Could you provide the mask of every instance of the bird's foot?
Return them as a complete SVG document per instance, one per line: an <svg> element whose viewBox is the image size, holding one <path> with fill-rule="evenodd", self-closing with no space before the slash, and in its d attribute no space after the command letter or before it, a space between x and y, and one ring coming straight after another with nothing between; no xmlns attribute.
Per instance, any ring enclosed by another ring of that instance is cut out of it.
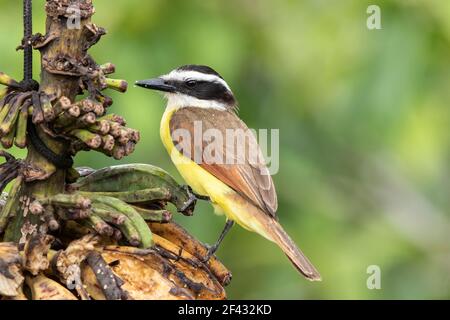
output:
<svg viewBox="0 0 450 320"><path fill-rule="evenodd" d="M205 246L209 249L208 250L205 256L202 260L203 263L207 263L210 259L217 251L223 240L234 224L235 223L231 220L227 220L223 230L220 235L217 241L214 245L211 246L207 245Z"/></svg>
<svg viewBox="0 0 450 320"><path fill-rule="evenodd" d="M180 209L180 212L185 213L191 211L193 211L189 209L192 209L195 205L197 201L198 200L211 201L210 197L197 194L193 192L191 187L187 185L183 185L185 186L182 186L186 191L188 195L188 199Z"/></svg>
<svg viewBox="0 0 450 320"><path fill-rule="evenodd" d="M187 185L184 185L183 188L185 188L185 189L189 195L195 197L195 199L199 200L210 201L211 201L211 198L209 196L205 196L198 194L194 192L193 191L191 187Z"/></svg>
<svg viewBox="0 0 450 320"><path fill-rule="evenodd" d="M186 215L193 215L191 214L190 214L195 206L197 201L197 199L189 186L186 185L181 187L185 190L188 196L188 199L178 211Z"/></svg>
<svg viewBox="0 0 450 320"><path fill-rule="evenodd" d="M214 255L218 249L218 244L216 243L217 244L210 246L212 245L206 245L206 247L208 250L206 254L201 260L202 263L207 264L209 261Z"/></svg>
<svg viewBox="0 0 450 320"><path fill-rule="evenodd" d="M211 198L208 196L204 196L194 193L193 193L196 198L196 199L206 201L211 202Z"/></svg>

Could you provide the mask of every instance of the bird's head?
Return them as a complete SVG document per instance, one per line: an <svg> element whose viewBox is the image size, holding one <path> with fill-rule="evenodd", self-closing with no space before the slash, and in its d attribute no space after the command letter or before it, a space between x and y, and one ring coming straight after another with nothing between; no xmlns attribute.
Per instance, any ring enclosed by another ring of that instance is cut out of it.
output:
<svg viewBox="0 0 450 320"><path fill-rule="evenodd" d="M230 88L223 78L214 70L208 66L196 65L186 65L178 68L165 75L152 79L137 81L136 85L144 88L163 91L168 100L168 106L173 106L178 108L187 107L193 107L212 108L226 110L234 110L237 106L236 100Z"/></svg>

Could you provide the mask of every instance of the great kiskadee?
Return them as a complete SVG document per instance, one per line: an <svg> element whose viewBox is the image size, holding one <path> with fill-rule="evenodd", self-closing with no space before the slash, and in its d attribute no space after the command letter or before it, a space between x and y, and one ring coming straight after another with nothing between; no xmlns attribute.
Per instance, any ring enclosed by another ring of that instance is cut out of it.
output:
<svg viewBox="0 0 450 320"><path fill-rule="evenodd" d="M218 214L225 214L228 222L216 245L212 247L211 255L235 221L246 229L257 233L278 245L302 274L309 280L316 281L321 279L320 274L282 228L276 215L277 205L277 197L273 182L266 165L262 159L256 136L245 134L245 139L231 142L224 138L231 132L249 133L248 126L237 116L237 102L229 86L221 76L210 67L197 65L187 65L178 68L167 74L154 79L137 81L135 85L150 89L162 91L167 99L167 106L161 121L160 134L164 145L181 175L196 194L210 200ZM214 152L205 152L210 141L222 142L223 146L215 145ZM256 150L257 157L250 157L252 151ZM202 132L197 132L200 127ZM219 159L222 161L210 161Z"/></svg>

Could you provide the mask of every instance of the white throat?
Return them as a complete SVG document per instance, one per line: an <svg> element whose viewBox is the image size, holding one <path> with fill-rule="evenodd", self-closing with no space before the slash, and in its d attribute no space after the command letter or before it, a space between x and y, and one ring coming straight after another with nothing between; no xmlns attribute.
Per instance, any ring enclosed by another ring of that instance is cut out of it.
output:
<svg viewBox="0 0 450 320"><path fill-rule="evenodd" d="M166 93L165 96L167 100L167 109L177 109L187 107L195 107L209 109L215 109L224 111L228 110L227 104L218 101L210 100L203 100L187 95L179 93Z"/></svg>

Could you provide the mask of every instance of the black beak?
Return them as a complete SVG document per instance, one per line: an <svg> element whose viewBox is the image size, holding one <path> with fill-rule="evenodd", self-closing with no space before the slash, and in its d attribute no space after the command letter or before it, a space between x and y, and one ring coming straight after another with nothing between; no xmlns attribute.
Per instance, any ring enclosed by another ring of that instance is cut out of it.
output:
<svg viewBox="0 0 450 320"><path fill-rule="evenodd" d="M151 79L138 81L135 83L136 85L144 88L156 90L166 92L174 92L176 91L176 87L168 83L164 80L161 78L154 78L156 79Z"/></svg>

